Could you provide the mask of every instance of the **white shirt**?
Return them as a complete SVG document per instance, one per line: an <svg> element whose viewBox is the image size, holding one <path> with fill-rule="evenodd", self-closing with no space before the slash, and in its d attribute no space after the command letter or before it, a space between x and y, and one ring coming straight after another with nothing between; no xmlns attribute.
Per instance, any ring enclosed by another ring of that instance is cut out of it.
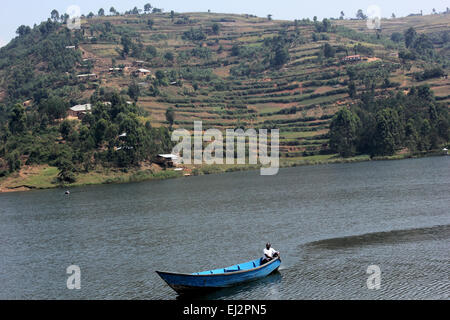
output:
<svg viewBox="0 0 450 320"><path fill-rule="evenodd" d="M267 257L273 258L275 253L276 253L276 250L272 249L274 248L270 248L268 251L265 247L264 252L264 257L269 256Z"/></svg>

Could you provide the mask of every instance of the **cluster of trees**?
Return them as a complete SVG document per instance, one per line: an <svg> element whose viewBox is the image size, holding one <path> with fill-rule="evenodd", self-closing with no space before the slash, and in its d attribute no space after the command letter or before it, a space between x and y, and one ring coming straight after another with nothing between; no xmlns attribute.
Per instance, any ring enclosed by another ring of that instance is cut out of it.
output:
<svg viewBox="0 0 450 320"><path fill-rule="evenodd" d="M124 12L125 15L138 15L142 13L144 11L145 14L155 13L159 13L163 10L155 7L154 7L149 3L148 3L144 5L144 9L142 10L135 6L133 9ZM120 15L120 11L119 13L114 7L110 7L109 11L111 15ZM103 17L101 16L105 16L105 10L101 7L98 11L98 16ZM91 18L95 16L94 12L90 12L87 16L87 18ZM53 11L58 11L54 10L53 9L52 13L53 15Z"/></svg>
<svg viewBox="0 0 450 320"><path fill-rule="evenodd" d="M408 29L402 34L400 33L393 33L390 39L398 43L404 43L406 49L399 52L399 57L404 60L415 60L419 57L426 60L434 57L435 55L433 43L429 36L425 34L418 34L415 29L412 27Z"/></svg>
<svg viewBox="0 0 450 320"><path fill-rule="evenodd" d="M191 29L183 33L182 38L183 40L200 41L205 40L207 37L205 33L203 32L202 28L197 29L191 28Z"/></svg>
<svg viewBox="0 0 450 320"><path fill-rule="evenodd" d="M344 157L353 156L357 154L369 154L373 156L386 156L395 154L395 152L407 147L411 153L429 151L448 144L450 136L450 118L447 106L436 102L432 92L428 86L412 87L407 96L400 91L392 94L387 98L374 99L373 96L363 100L360 104L349 109L345 108L339 111L332 120L330 127L330 148Z"/></svg>
<svg viewBox="0 0 450 320"><path fill-rule="evenodd" d="M56 120L65 115L68 105L62 98L52 97L42 100L38 108L26 111L22 105L18 104L13 107L5 122L0 123L0 158L5 159L8 168L0 168L2 175L19 170L22 163L31 164L48 164L59 168L59 182L75 182L77 172L88 172L98 166L108 167L127 168L139 165L143 161L152 160L155 155L162 152L166 152L172 148L169 129L165 128L152 128L150 122L142 123L140 119L146 115L138 106L128 104L124 98L116 92L99 88L91 98L93 105L92 113L87 114L82 121L75 121L65 120L61 122ZM104 103L105 100L111 104Z"/></svg>
<svg viewBox="0 0 450 320"><path fill-rule="evenodd" d="M239 45L234 45L231 50L231 55L239 57L242 62L238 66L231 68L230 73L235 76L249 76L270 69L279 69L290 61L290 56L289 49L292 44L302 40L300 35L298 33L292 34L282 31L278 35L271 38L266 38L261 46L256 47Z"/></svg>

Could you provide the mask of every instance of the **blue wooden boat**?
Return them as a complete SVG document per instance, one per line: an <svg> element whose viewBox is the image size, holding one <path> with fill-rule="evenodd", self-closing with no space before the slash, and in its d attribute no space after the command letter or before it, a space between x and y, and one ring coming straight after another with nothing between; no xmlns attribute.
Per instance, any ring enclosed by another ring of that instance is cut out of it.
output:
<svg viewBox="0 0 450 320"><path fill-rule="evenodd" d="M159 276L173 289L180 294L199 291L206 291L229 287L266 277L267 276L278 270L281 264L281 258L279 257L265 264L261 264L261 259L256 260L240 264L225 268L200 272L191 274L173 273L162 272L156 271Z"/></svg>

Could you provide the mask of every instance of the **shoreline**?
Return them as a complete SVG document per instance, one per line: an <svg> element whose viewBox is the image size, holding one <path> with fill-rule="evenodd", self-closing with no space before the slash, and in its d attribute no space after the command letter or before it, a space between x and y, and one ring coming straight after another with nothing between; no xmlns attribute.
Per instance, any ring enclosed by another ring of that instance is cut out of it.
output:
<svg viewBox="0 0 450 320"><path fill-rule="evenodd" d="M22 179L25 184L7 185L3 186L0 179L0 194L26 192L37 190L62 189L67 189L86 186L114 184L124 184L157 180L163 180L183 178L187 178L197 176L230 173L234 172L258 170L261 169L262 165L203 165L198 167L192 165L185 167L183 171L166 170L162 170L156 173L150 170L135 170L130 172L117 174L109 174L109 169L102 173L94 172L77 176L78 182L62 186L54 183L44 183L43 185L26 183L26 178ZM334 155L305 157L304 159L294 159L284 158L280 159L280 169L304 166L309 166L344 163L354 163L372 161L400 160L439 156L446 156L440 152L434 151L420 154L399 154L391 156L387 156L370 158L368 155L362 155L349 158L341 158ZM50 167L43 169L53 173L56 168ZM5 177L3 182L9 178ZM185 175L189 172L188 176Z"/></svg>

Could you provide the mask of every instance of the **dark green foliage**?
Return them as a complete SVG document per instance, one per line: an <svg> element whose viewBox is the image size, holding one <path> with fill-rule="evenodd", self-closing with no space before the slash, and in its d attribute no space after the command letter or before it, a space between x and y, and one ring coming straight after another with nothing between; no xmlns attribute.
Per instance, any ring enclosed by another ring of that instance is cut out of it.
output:
<svg viewBox="0 0 450 320"><path fill-rule="evenodd" d="M356 14L356 18L362 20L368 19L367 18L367 17L364 13L362 9L359 9Z"/></svg>
<svg viewBox="0 0 450 320"><path fill-rule="evenodd" d="M357 93L357 89L354 81L350 81L348 87L348 91L349 95L352 99L355 98L356 98Z"/></svg>
<svg viewBox="0 0 450 320"><path fill-rule="evenodd" d="M175 119L175 113L173 108L171 107L169 107L166 112L166 118L167 122L171 125L169 126L173 126Z"/></svg>
<svg viewBox="0 0 450 320"><path fill-rule="evenodd" d="M336 51L329 43L325 43L325 44L322 49L323 51L324 56L327 58L333 58L335 55Z"/></svg>
<svg viewBox="0 0 450 320"><path fill-rule="evenodd" d="M138 101L140 94L141 94L139 85L135 82L134 82L130 84L128 90L128 94L132 100L133 99L136 103Z"/></svg>
<svg viewBox="0 0 450 320"><path fill-rule="evenodd" d="M69 108L69 104L66 101L59 97L54 97L54 96L47 99L42 99L38 106L39 113L42 115L46 115L50 121L55 121L53 120L64 118L66 115L67 109Z"/></svg>
<svg viewBox="0 0 450 320"><path fill-rule="evenodd" d="M183 33L182 38L184 40L199 41L207 39L205 34L201 28L197 29L191 28L190 30Z"/></svg>
<svg viewBox="0 0 450 320"><path fill-rule="evenodd" d="M333 151L338 153L344 157L348 157L352 156L356 154L358 134L359 129L360 125L360 121L359 117L348 109L344 108L337 113L333 119L330 125L330 146Z"/></svg>
<svg viewBox="0 0 450 320"><path fill-rule="evenodd" d="M9 119L9 128L12 134L20 134L24 132L26 128L26 118L25 111L24 107L19 104L18 104L16 105L15 105L11 112Z"/></svg>
<svg viewBox="0 0 450 320"><path fill-rule="evenodd" d="M8 164L9 170L9 172L13 172L19 170L20 170L21 166L20 156L18 152L19 151L13 151L6 156L6 160Z"/></svg>
<svg viewBox="0 0 450 320"><path fill-rule="evenodd" d="M75 171L75 169L73 165L72 159L69 158L69 155L65 154L55 162L57 166L59 171L58 175L58 179L59 183L63 185L66 183L72 183L76 182Z"/></svg>
<svg viewBox="0 0 450 320"><path fill-rule="evenodd" d="M386 108L381 110L377 112L376 117L376 123L374 139L374 144L373 155L392 155L396 152L396 147L401 145L402 139L404 134L402 124L399 118L398 112L390 108Z"/></svg>
<svg viewBox="0 0 450 320"><path fill-rule="evenodd" d="M65 120L60 124L53 126L49 119L58 119L57 115L69 105L59 98L53 97L41 101L39 112L31 110L27 111L20 105L14 106L7 120L6 126L0 126L0 157L9 167L9 172L20 170L22 157L27 159L26 164L48 164L59 168L58 182L62 184L75 182L77 172L87 172L92 168L99 165L106 167L116 166L125 168L139 165L143 161L149 161L158 153L170 151L172 145L169 132L166 128L153 129L150 125L143 125L137 118L146 115L135 105L127 104L124 98L114 91L107 91L102 89L95 92L91 99L93 106L92 113L85 116L82 122ZM110 101L110 105L99 101ZM126 137L119 137L122 133L126 133Z"/></svg>
<svg viewBox="0 0 450 320"><path fill-rule="evenodd" d="M157 56L157 51L156 47L155 47L151 45L150 45L145 48L145 50L146 54L151 58L153 58Z"/></svg>
<svg viewBox="0 0 450 320"><path fill-rule="evenodd" d="M404 35L402 33L398 32L393 32L391 36L391 40L397 43L399 43L403 41L404 39Z"/></svg>
<svg viewBox="0 0 450 320"><path fill-rule="evenodd" d="M121 43L123 47L122 52L122 57L124 57L124 58L129 55L131 50L132 42L130 38L131 37L126 36L122 36L121 39Z"/></svg>
<svg viewBox="0 0 450 320"><path fill-rule="evenodd" d="M417 38L417 33L414 28L413 29L412 27L407 30L406 30L404 34L405 44L407 48L409 48L413 45Z"/></svg>
<svg viewBox="0 0 450 320"><path fill-rule="evenodd" d="M287 48L285 47L279 46L275 48L275 53L272 60L271 59L270 65L275 68L278 68L282 66L288 62L290 58L289 52Z"/></svg>
<svg viewBox="0 0 450 320"><path fill-rule="evenodd" d="M357 106L353 107L351 112L357 115L361 122L360 130L357 131L356 153L366 153L372 156L387 156L392 155L399 150L406 147L411 152L420 152L438 149L443 145L447 145L449 141L449 126L450 118L447 106L436 103L430 86L412 87L407 96L400 92L393 94L386 98L375 99L372 92L364 92L362 102ZM342 140L342 130L336 130L333 124L330 129L330 140L336 153L341 149L348 150L349 146L348 140ZM348 131L353 132L354 127L350 121L342 122Z"/></svg>
<svg viewBox="0 0 450 320"><path fill-rule="evenodd" d="M216 23L214 23L212 27L212 33L215 35L219 35L220 33L220 28L221 30L220 24Z"/></svg>
<svg viewBox="0 0 450 320"><path fill-rule="evenodd" d="M444 75L444 71L441 67L437 66L429 69L424 70L423 72L418 72L414 73L414 76L417 81L422 81L427 80L433 78L438 78L443 76Z"/></svg>
<svg viewBox="0 0 450 320"><path fill-rule="evenodd" d="M330 32L331 30L331 22L327 19L325 19L321 22L323 23L315 22L315 27L316 31L320 33L321 32Z"/></svg>
<svg viewBox="0 0 450 320"><path fill-rule="evenodd" d="M165 53L164 56L165 59L171 62L173 62L175 58L173 53L169 51Z"/></svg>

